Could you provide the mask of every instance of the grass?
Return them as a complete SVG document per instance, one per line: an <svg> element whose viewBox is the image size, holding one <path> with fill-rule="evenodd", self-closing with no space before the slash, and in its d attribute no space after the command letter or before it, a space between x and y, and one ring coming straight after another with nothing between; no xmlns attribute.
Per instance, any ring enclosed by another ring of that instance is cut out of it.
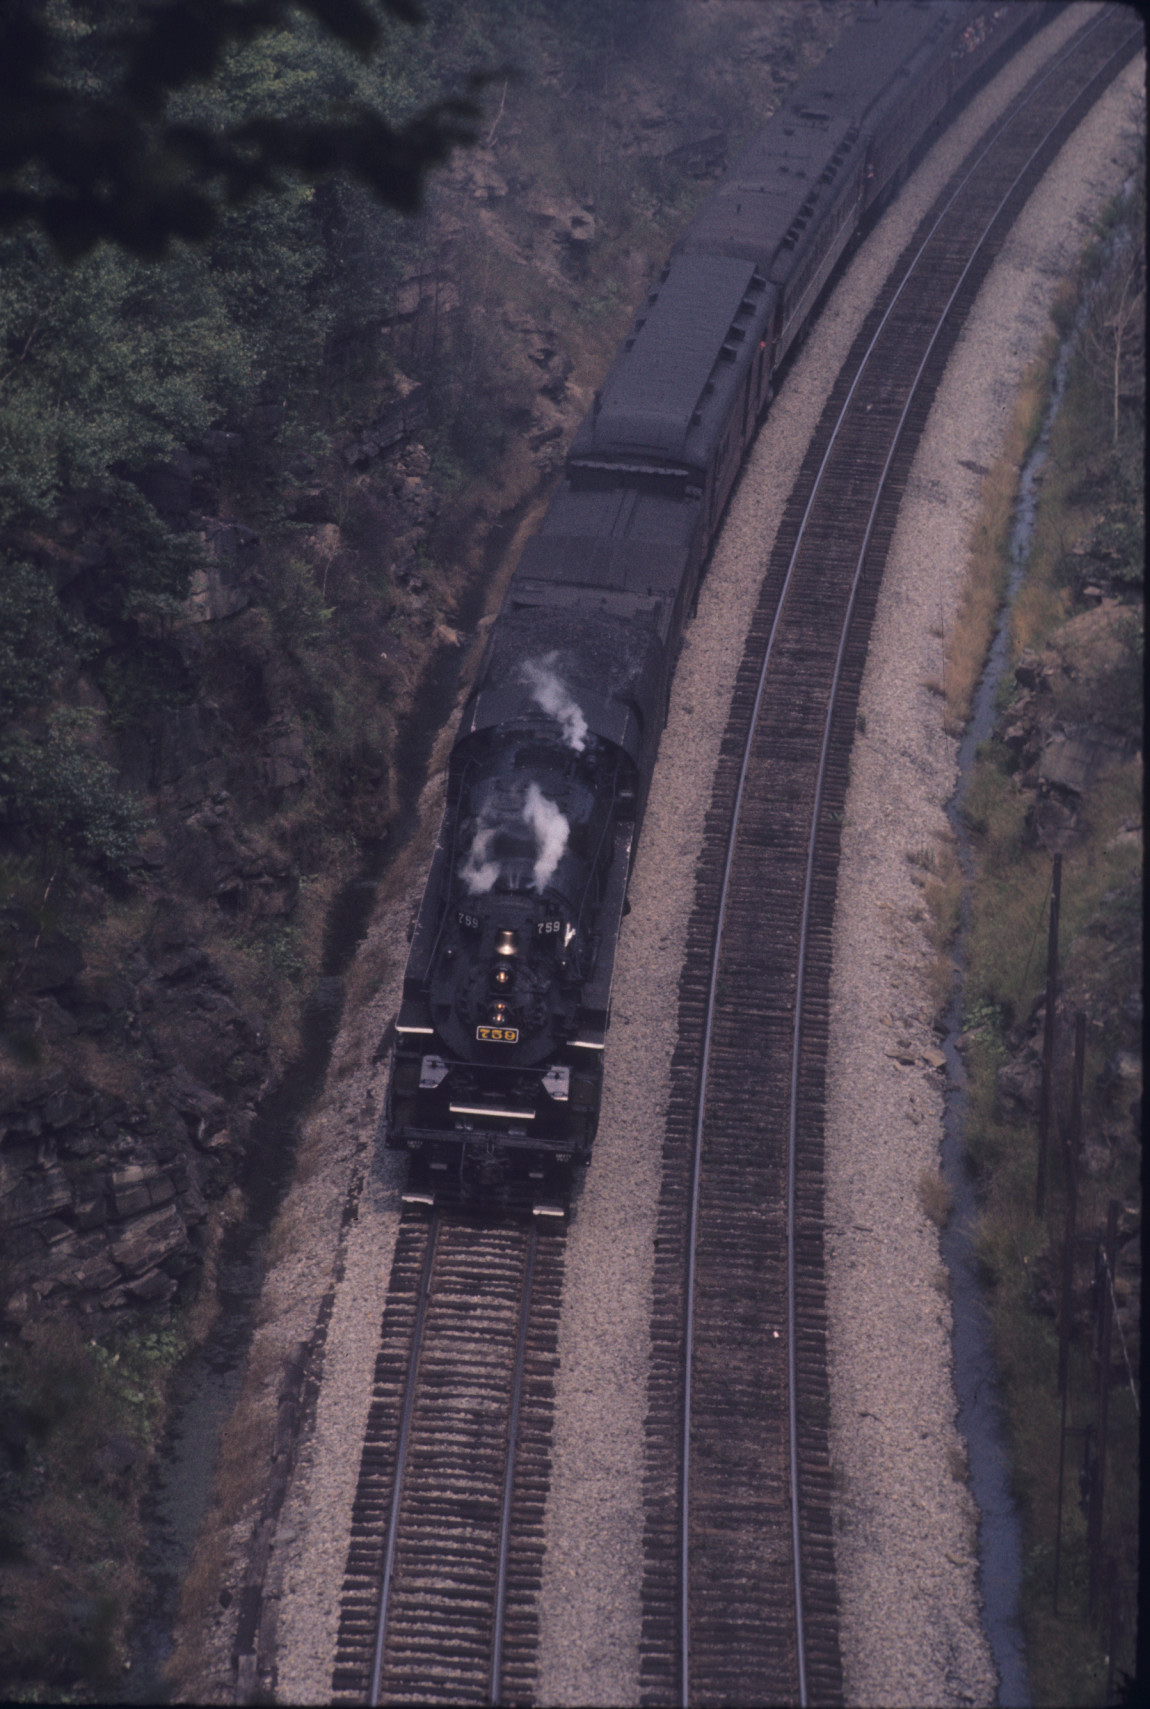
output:
<svg viewBox="0 0 1150 1709"><path fill-rule="evenodd" d="M1038 436L1049 392L1050 377L1056 346L1052 337L1024 377L1001 455L982 480L979 511L968 545L968 571L955 622L946 643L943 680L926 685L946 701L945 723L949 733L958 734L968 719L976 687L983 669L1006 587L1009 543L1020 466Z"/></svg>
<svg viewBox="0 0 1150 1709"><path fill-rule="evenodd" d="M256 1341L250 1356L241 1398L223 1430L215 1475L212 1502L180 1593L181 1617L174 1650L165 1670L178 1700L196 1701L196 1685L213 1669L210 1651L212 1618L219 1610L221 1589L230 1589L233 1597L238 1594L236 1540L237 1528L254 1518L253 1487L262 1490L274 1452L276 1407L264 1399L279 1367L269 1346Z"/></svg>
<svg viewBox="0 0 1150 1709"><path fill-rule="evenodd" d="M953 992L954 978L953 947L960 923L964 881L953 836L948 829L932 846L919 847L906 853L913 882L922 890L927 909L926 931L934 953L928 973L928 986L934 1015L941 1016L948 1006Z"/></svg>
<svg viewBox="0 0 1150 1709"><path fill-rule="evenodd" d="M1011 1118L999 1099L998 1072L1020 1046L1031 1005L1045 987L1052 862L1034 838L1030 816L1033 794L1016 783L1007 751L992 740L980 752L965 809L976 860L965 984L968 1084L967 1151L979 1183L978 1261L987 1289L994 1344L1012 1444L1013 1482L1024 1526L1023 1624L1034 1703L1104 1703L1109 1673L1131 1672L1137 1555L1138 1418L1124 1367L1116 1366L1108 1390L1109 1432L1102 1553L1115 1563L1119 1591L1089 1607L1087 1528L1076 1479L1089 1429L1098 1430L1100 1385L1091 1290L1093 1253L1088 1243L1076 1267L1069 1339L1069 1372L1057 1615L1054 1610L1061 1402L1058 1392L1059 1311L1067 1184L1057 1127L1052 1141L1044 1215L1035 1215L1036 1123ZM1070 1029L1077 1010L1087 1015L1083 1127L1092 1162L1078 1171L1077 1232L1097 1236L1111 1199L1123 1206L1121 1229L1136 1240L1141 1214L1135 1098L1141 1086L1103 1073L1116 1050L1138 1048L1137 1031L1122 1003L1140 987L1142 846L1130 827L1141 825L1141 760L1112 763L1079 800L1075 830L1063 854L1055 1102L1064 1119L1069 1108ZM1077 364L1051 439L1051 459L1040 499L1034 548L1011 620L1013 651L1058 643L1076 610L1067 561L1097 524L1081 476L1097 445L1104 404L1085 364ZM991 588L994 543L1005 538L999 487L991 495L993 514L976 532L979 581ZM1124 668L1120 650L1091 663L1097 704L1127 710L1106 676ZM1076 717L1072 678L1055 687L1053 712ZM988 599L979 595L967 608L971 634L976 636ZM924 1210L931 1187L919 1183ZM1086 667L1071 645L1070 662Z"/></svg>
<svg viewBox="0 0 1150 1709"><path fill-rule="evenodd" d="M948 1223L953 1207L953 1193L949 1184L938 1169L927 1167L920 1171L917 1186L917 1195L920 1207L928 1219L941 1231Z"/></svg>
<svg viewBox="0 0 1150 1709"><path fill-rule="evenodd" d="M27 1701L91 1701L91 1691L114 1698L127 1661L127 1629L132 1604L140 1592L144 1535L139 1502L164 1420L166 1379L186 1346L186 1325L98 1342L87 1340L73 1323L32 1324L21 1340L0 1347L0 1508L0 1670L7 1696Z"/></svg>

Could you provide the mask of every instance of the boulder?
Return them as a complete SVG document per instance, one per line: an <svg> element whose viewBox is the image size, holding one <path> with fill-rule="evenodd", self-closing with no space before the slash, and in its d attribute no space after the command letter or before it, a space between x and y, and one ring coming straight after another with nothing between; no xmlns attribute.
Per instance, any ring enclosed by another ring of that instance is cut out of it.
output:
<svg viewBox="0 0 1150 1709"><path fill-rule="evenodd" d="M274 796L281 796L285 792L303 787L310 783L313 775L307 754L303 731L298 728L282 728L269 734L265 739L262 767L265 786Z"/></svg>
<svg viewBox="0 0 1150 1709"><path fill-rule="evenodd" d="M43 1223L57 1212L72 1206L72 1189L66 1173L61 1167L21 1175L0 1203L0 1227L11 1228L24 1223Z"/></svg>
<svg viewBox="0 0 1150 1709"><path fill-rule="evenodd" d="M61 933L43 933L32 939L20 960L20 984L25 991L33 994L58 990L69 985L84 967L83 955L77 944Z"/></svg>
<svg viewBox="0 0 1150 1709"><path fill-rule="evenodd" d="M662 157L665 163L678 173L697 178L716 177L721 171L725 162L727 150L727 139L724 133L711 133L695 141L687 142L670 151Z"/></svg>
<svg viewBox="0 0 1150 1709"><path fill-rule="evenodd" d="M301 490L294 490L287 493L284 500L284 513L287 518L298 523L321 524L330 524L336 521L332 496L325 488L314 487Z"/></svg>
<svg viewBox="0 0 1150 1709"><path fill-rule="evenodd" d="M484 148L476 148L459 152L450 173L455 186L478 201L491 202L504 199L509 193L508 181L496 167L491 150Z"/></svg>
<svg viewBox="0 0 1150 1709"><path fill-rule="evenodd" d="M140 1275L160 1264L183 1244L186 1234L182 1218L173 1204L134 1218L112 1233L109 1245L110 1255L121 1270L133 1275Z"/></svg>
<svg viewBox="0 0 1150 1709"><path fill-rule="evenodd" d="M999 1097L1007 1113L1015 1117L1035 1115L1038 1111L1041 1095L1042 1070L1041 1062L1036 1056L1028 1055L1008 1061L997 1072L997 1088Z"/></svg>
<svg viewBox="0 0 1150 1709"><path fill-rule="evenodd" d="M406 394L388 404L370 425L360 431L352 445L345 450L344 457L349 467L363 466L414 436L426 424L428 409L427 397L422 387L412 386Z"/></svg>
<svg viewBox="0 0 1150 1709"><path fill-rule="evenodd" d="M1043 745L1038 765L1039 782L1079 797L1084 795L1091 780L1105 759L1120 752L1099 729L1089 726L1077 726L1065 730L1056 728L1049 733Z"/></svg>
<svg viewBox="0 0 1150 1709"><path fill-rule="evenodd" d="M168 1203L175 1197L175 1188L168 1174L158 1165L130 1164L112 1171L110 1186L116 1219L123 1220Z"/></svg>
<svg viewBox="0 0 1150 1709"><path fill-rule="evenodd" d="M1016 662L1014 672L1015 681L1020 687L1033 691L1044 691L1048 686L1049 670L1037 652L1032 649L1024 649Z"/></svg>
<svg viewBox="0 0 1150 1709"><path fill-rule="evenodd" d="M184 605L187 622L198 624L216 621L233 615L250 604L250 593L235 577L233 568L220 563L209 563L198 567L192 573L189 593Z"/></svg>

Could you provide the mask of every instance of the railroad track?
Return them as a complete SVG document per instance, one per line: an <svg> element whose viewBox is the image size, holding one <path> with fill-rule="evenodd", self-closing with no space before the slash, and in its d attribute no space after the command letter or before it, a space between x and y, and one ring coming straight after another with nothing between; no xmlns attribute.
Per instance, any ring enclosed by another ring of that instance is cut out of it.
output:
<svg viewBox="0 0 1150 1709"><path fill-rule="evenodd" d="M881 576L910 465L945 363L986 273L1030 191L1080 117L1142 43L1139 20L1118 8L1099 12L1020 97L992 136L980 143L923 221L861 331L827 404L779 529L739 672L706 827L683 977L657 1236L647 1437L641 1690L643 1703L835 1703L843 1699L832 1533L833 1471L829 1454L822 1218L824 1070L839 841L859 689Z"/></svg>
<svg viewBox="0 0 1150 1709"><path fill-rule="evenodd" d="M833 903L851 734L873 608L902 489L937 379L983 275L1031 185L1084 108L1134 49L1129 14L1102 13L965 183L961 172L907 250L912 287L887 290L861 332L818 430L781 526L737 684L712 801L682 984L656 1259L648 1440L641 1683L644 1702L833 1702L842 1697L831 1523L822 1261L822 1108ZM538 1613L564 1233L407 1212L400 1226L382 1326L344 1583L331 1696L336 1702L533 1702L537 1691Z"/></svg>
<svg viewBox="0 0 1150 1709"><path fill-rule="evenodd" d="M401 1222L386 1301L344 1580L332 1691L334 1702L528 1703L534 1699L538 1637L535 1598L540 1577L564 1240L562 1231L511 1223L493 1226L435 1212L406 1214Z"/></svg>

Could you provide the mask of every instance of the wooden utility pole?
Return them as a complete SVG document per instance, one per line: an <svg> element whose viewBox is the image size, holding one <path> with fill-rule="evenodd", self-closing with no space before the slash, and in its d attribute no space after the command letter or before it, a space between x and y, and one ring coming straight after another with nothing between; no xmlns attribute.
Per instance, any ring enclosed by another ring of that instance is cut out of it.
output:
<svg viewBox="0 0 1150 1709"><path fill-rule="evenodd" d="M1073 1313L1073 1291L1077 1196L1077 1172L1081 1141L1086 1015L1080 1010L1075 1017L1074 1085L1070 1125L1063 1133L1066 1194L1066 1215L1063 1254L1062 1297L1059 1325L1059 1350L1058 1383L1061 1405L1057 1511L1054 1569L1053 1611L1057 1616L1059 1589L1068 1384L1069 1353Z"/></svg>
<svg viewBox="0 0 1150 1709"><path fill-rule="evenodd" d="M1102 1529L1107 1449L1110 1364L1113 1319L1112 1302L1112 1280L1116 1256L1119 1201L1111 1199L1108 1204L1107 1227L1100 1265L1099 1284L1101 1288L1099 1332L1098 1419L1098 1443L1088 1528L1089 1566L1089 1611L1094 1615L1098 1597L1101 1563Z"/></svg>
<svg viewBox="0 0 1150 1709"><path fill-rule="evenodd" d="M1061 852L1054 855L1049 934L1042 1074L1039 1118L1036 1181L1036 1215L1040 1217L1044 1214L1045 1199L1047 1147L1053 1098L1054 1035L1058 972L1058 941L1062 859Z"/></svg>

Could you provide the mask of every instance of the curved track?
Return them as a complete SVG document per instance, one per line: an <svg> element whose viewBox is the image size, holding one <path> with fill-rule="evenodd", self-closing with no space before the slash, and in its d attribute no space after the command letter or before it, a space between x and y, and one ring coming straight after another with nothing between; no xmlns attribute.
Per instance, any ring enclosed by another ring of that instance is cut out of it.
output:
<svg viewBox="0 0 1150 1709"><path fill-rule="evenodd" d="M822 1113L834 891L855 711L874 605L906 477L938 380L986 271L1030 190L1078 119L1141 43L1141 25L1129 11L1101 11L1036 80L958 173L914 237L859 336L828 403L779 531L741 667L712 800L684 969L657 1245L648 1428L642 1689L644 1702L836 1702L842 1698L832 1537L822 1238Z"/></svg>
<svg viewBox="0 0 1150 1709"><path fill-rule="evenodd" d="M436 1214L407 1214L400 1228L383 1321L343 1590L332 1694L340 1702L529 1703L534 1694L537 1633L535 1598L541 1568L543 1506L548 1479L552 1392L564 1244L562 1231L511 1224L494 1227Z"/></svg>
<svg viewBox="0 0 1150 1709"><path fill-rule="evenodd" d="M871 616L901 492L934 387L983 274L1033 182L1080 114L1141 41L1130 13L1102 12L928 215L889 287L867 320L820 424L779 532L738 679L711 808L684 973L656 1257L647 1466L642 1695L649 1702L837 1701L842 1693L833 1562L822 1263L822 1108L833 901L850 744ZM385 1309L347 1561L332 1689L334 1701L532 1702L537 1692L538 1613L564 1233L407 1213L400 1227Z"/></svg>

